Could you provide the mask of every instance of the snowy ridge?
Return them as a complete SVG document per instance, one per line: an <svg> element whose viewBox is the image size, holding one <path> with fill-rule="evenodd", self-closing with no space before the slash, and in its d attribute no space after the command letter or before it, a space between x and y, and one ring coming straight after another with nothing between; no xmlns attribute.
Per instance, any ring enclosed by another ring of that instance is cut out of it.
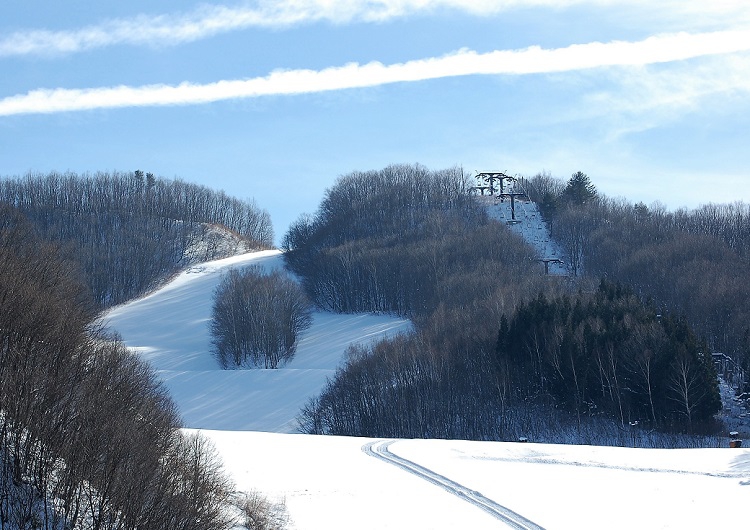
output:
<svg viewBox="0 0 750 530"><path fill-rule="evenodd" d="M448 440L380 440L294 434L296 413L308 398L316 394L341 361L346 346L410 329L408 321L377 315L340 315L316 312L313 327L302 337L295 360L280 370L220 370L211 355L208 325L213 290L227 268L254 264L269 268L283 266L279 251L263 251L192 266L157 292L109 311L104 317L110 328L120 333L126 343L152 364L171 392L188 428L199 429L214 442L239 491L259 490L269 496L285 499L295 529L328 530L434 529L438 530L514 528L515 523L501 520L477 503L505 509L538 528L556 529L711 528L735 528L743 525L750 486L750 449L698 449L664 450ZM364 452L384 444L394 460L411 462L424 475L446 479L442 486Z"/></svg>

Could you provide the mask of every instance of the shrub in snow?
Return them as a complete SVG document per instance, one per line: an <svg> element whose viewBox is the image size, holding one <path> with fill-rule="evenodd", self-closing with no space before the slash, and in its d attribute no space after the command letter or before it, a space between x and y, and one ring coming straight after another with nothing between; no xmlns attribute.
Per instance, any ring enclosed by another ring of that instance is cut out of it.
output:
<svg viewBox="0 0 750 530"><path fill-rule="evenodd" d="M290 520L285 501L283 499L276 502L272 501L257 491L253 491L243 496L239 504L240 511L242 512L242 520L243 527L249 530L282 530L288 527Z"/></svg>
<svg viewBox="0 0 750 530"><path fill-rule="evenodd" d="M214 295L211 330L214 352L219 362L224 368L237 367L252 367L275 368L291 359L295 352L299 333L308 328L312 322L312 307L299 285L292 279L277 271L266 274L258 267L250 267L242 271L231 270L220 283Z"/></svg>

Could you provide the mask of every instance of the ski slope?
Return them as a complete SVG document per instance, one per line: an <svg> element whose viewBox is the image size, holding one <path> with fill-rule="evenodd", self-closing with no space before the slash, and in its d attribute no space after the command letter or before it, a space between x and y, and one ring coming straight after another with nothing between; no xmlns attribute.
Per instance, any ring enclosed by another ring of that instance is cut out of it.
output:
<svg viewBox="0 0 750 530"><path fill-rule="evenodd" d="M562 249L556 241L552 238L548 227L541 214L536 203L523 198L516 198L512 206L510 199L501 199L496 196L481 196L476 199L485 207L490 217L506 224L513 231L519 234L529 244L533 247L539 259L549 261L547 268L549 274L555 276L570 276L572 272ZM509 187L509 191L517 191L514 184ZM560 262L549 260L559 260Z"/></svg>
<svg viewBox="0 0 750 530"><path fill-rule="evenodd" d="M528 529L743 528L747 523L747 501L750 497L750 449L702 449L662 450L447 440L383 440L295 434L297 410L319 391L341 361L347 346L353 342L365 342L411 329L408 321L380 315L338 315L316 312L313 325L301 338L296 357L281 370L220 370L211 355L208 325L213 291L227 268L258 265L268 269L283 266L279 251L264 251L206 263L186 270L157 292L108 311L102 320L121 335L125 343L151 364L171 392L187 428L199 430L212 439L239 491L259 490L270 497L285 500L295 529L432 529L436 530L514 528Z"/></svg>
<svg viewBox="0 0 750 530"><path fill-rule="evenodd" d="M106 326L120 334L125 344L147 360L165 383L181 413L186 426L201 429L249 430L289 433L297 432L296 416L308 399L318 394L328 378L332 377L348 346L354 342L364 343L411 329L407 320L375 315L341 315L324 312L315 312L312 326L300 339L294 359L280 370L221 370L211 353L209 330L213 293L222 278L222 273L232 268L253 265L269 270L284 267L280 251L272 250L241 255L205 263L188 268L162 288L145 297L114 308L101 317Z"/></svg>

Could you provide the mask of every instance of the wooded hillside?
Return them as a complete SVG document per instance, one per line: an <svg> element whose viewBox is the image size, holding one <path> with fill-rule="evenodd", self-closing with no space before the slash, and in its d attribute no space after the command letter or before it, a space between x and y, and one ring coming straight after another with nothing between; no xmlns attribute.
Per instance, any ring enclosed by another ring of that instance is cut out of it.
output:
<svg viewBox="0 0 750 530"><path fill-rule="evenodd" d="M576 263L580 275L594 279L603 276L631 287L642 298L651 300L661 311L684 317L707 342L711 350L730 354L745 371L750 370L750 282L748 276L750 261L750 206L741 202L724 205L709 204L693 210L682 209L671 212L658 203L648 206L642 203L635 204L597 194L589 200L580 202L565 200L565 181L539 175L524 183L531 197L540 203L553 235L563 246L567 255Z"/></svg>
<svg viewBox="0 0 750 530"><path fill-rule="evenodd" d="M252 202L242 201L205 187L180 181L157 178L153 174L137 171L130 173L103 173L80 175L69 173L31 174L21 178L0 178L0 202L15 207L28 217L44 239L64 243L63 250L80 264L86 283L97 306L104 307L117 304L142 294L192 260L202 261L224 256L225 250L209 240L208 233L214 225L233 232L251 248L264 248L273 245L273 234L269 215Z"/></svg>
<svg viewBox="0 0 750 530"><path fill-rule="evenodd" d="M174 405L151 369L113 337L105 336L93 322L102 307L137 297L188 264L271 245L273 237L268 214L254 205L199 186L166 180L138 171L131 173L84 175L65 174L33 175L15 179L0 179L0 528L59 530L64 529L131 530L225 529L284 515L258 493L245 499L234 492L211 445L199 435L184 434Z"/></svg>
<svg viewBox="0 0 750 530"><path fill-rule="evenodd" d="M0 528L57 530L62 529L197 529L213 530L230 527L231 489L209 444L198 436L183 436L173 403L148 367L119 343L101 336L89 325L95 313L76 272L76 264L61 259L58 246L40 239L28 221L17 211L6 206L0 208Z"/></svg>
<svg viewBox="0 0 750 530"><path fill-rule="evenodd" d="M524 289L528 264L532 262L533 254L520 238L489 219L484 209L467 194L468 178L460 168L431 172L422 166L388 166L381 171L353 173L339 179L334 187L328 189L316 215L300 217L283 238L287 266L300 277L309 296L321 308L341 312L389 312L417 318L427 317L441 306L455 308L481 304L499 290L509 293Z"/></svg>
<svg viewBox="0 0 750 530"><path fill-rule="evenodd" d="M306 432L370 436L505 439L529 435L549 441L570 441L571 428L578 443L639 443L631 432L633 425L689 431L710 427L710 418L720 405L717 384L707 345L699 341L677 311L656 320L662 309L620 287L582 275L588 260L580 255L573 267L580 275L567 278L545 276L533 250L505 224L489 220L480 204L468 194L470 184L460 168L434 173L418 166L392 166L379 172L357 173L342 178L327 193L316 215L301 218L285 237L287 264L299 275L313 300L323 307L340 311L388 311L413 317L416 333L355 350L321 395L307 406L300 423ZM541 179L534 184L548 184L545 193L537 193L547 212L586 207L600 199L585 174L579 172L567 183ZM555 217L555 232L562 240L566 226ZM566 243L567 252L582 251ZM648 373L644 382L643 361Z"/></svg>

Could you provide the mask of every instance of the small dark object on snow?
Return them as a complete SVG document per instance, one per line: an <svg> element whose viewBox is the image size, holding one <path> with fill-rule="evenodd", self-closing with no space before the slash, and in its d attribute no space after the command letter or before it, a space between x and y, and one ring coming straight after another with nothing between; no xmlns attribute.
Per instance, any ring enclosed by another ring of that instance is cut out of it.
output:
<svg viewBox="0 0 750 530"><path fill-rule="evenodd" d="M729 447L732 448L741 448L742 444L742 440L738 438L739 433L737 431L733 431L729 433L730 439Z"/></svg>

